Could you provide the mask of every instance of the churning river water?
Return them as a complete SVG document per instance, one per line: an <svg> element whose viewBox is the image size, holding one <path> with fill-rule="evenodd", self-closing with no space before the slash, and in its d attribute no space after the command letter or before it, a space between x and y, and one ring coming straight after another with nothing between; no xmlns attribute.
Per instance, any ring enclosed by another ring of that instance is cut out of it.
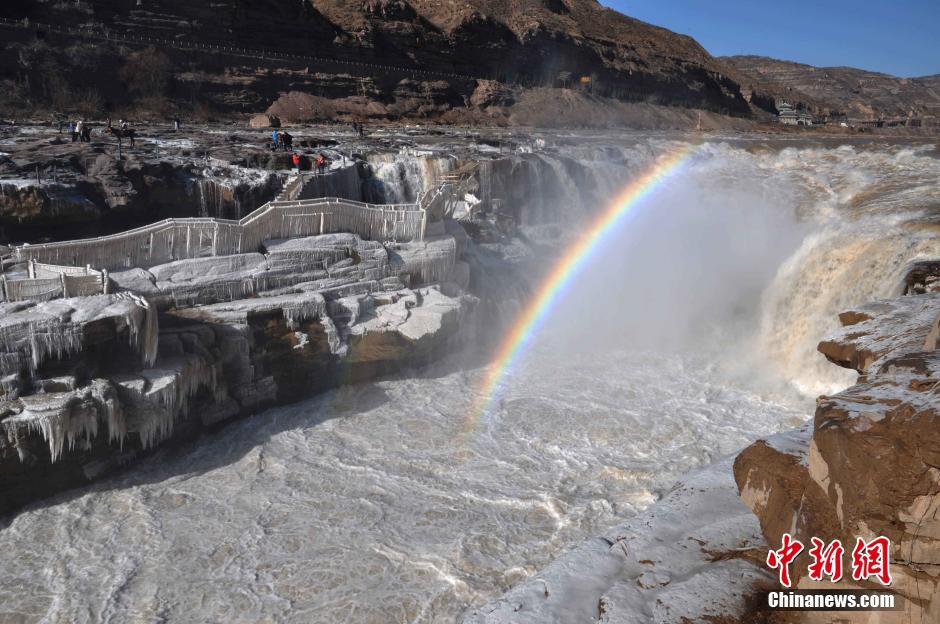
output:
<svg viewBox="0 0 940 624"><path fill-rule="evenodd" d="M816 361L813 348L842 305L896 293L898 276L908 261L940 252L928 220L940 203L940 168L928 148L876 147L749 149L717 143L634 222L611 249L600 255L507 380L503 394L482 418L471 411L486 369L467 365L458 353L419 374L345 387L294 405L269 410L186 445L157 451L121 475L31 506L0 527L0 620L7 622L453 622L466 608L494 597L579 542L652 504L680 474L737 450L759 436L795 426L811 415L813 393L848 381Z"/></svg>

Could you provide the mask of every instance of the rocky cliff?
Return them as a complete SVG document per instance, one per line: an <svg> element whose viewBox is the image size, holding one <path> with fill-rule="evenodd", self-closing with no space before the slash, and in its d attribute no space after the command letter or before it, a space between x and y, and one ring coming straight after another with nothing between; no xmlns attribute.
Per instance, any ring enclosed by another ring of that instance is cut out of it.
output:
<svg viewBox="0 0 940 624"><path fill-rule="evenodd" d="M932 76L905 78L849 67L820 67L759 56L724 56L717 60L741 72L735 76L745 88L752 88L761 93L788 101L795 105L801 104L822 115L842 114L852 118L875 119L881 117L906 117L909 113L916 117L931 116L935 118L940 112L940 93L937 89L940 77Z"/></svg>
<svg viewBox="0 0 940 624"><path fill-rule="evenodd" d="M937 403L935 397L940 371L937 342L940 331L940 298L935 292L862 305L841 314L842 328L819 344L819 349L831 362L860 372L857 384L837 394L819 397L813 425L793 435L788 444L762 439L744 450L734 462L735 477L743 500L759 518L766 541L777 549L785 532L808 545L814 536L828 542L839 538L849 554L859 537L887 536L891 541L892 589L905 598L905 611L840 615L843 622L936 622L940 616L938 573L940 569L940 470ZM804 552L790 568L799 589L824 587L807 577L808 554ZM842 588L879 588L878 582L852 583L850 575L837 585ZM805 622L830 622L831 613L805 614Z"/></svg>
<svg viewBox="0 0 940 624"><path fill-rule="evenodd" d="M208 4L164 0L64 3L47 0L19 0L0 7L5 54L0 65L0 77L9 88L2 109L69 109L78 105L109 110L145 105L158 110L207 106L217 112L259 112L284 92L299 91L339 103L308 115L340 116L351 111L370 117L367 102L375 105L370 116L439 116L445 111L511 106L520 93L532 87L574 88L585 96L689 106L738 115L751 111L737 84L723 73L723 68L694 39L627 17L589 0L524 1L480 0L457 4L425 0L367 0L357 4L339 1L233 0Z"/></svg>
<svg viewBox="0 0 940 624"><path fill-rule="evenodd" d="M136 126L137 138L132 146L126 139L121 150L114 138L106 134L104 124L93 124L90 143L71 142L67 129L60 133L56 127L0 127L0 139L4 145L0 158L0 242L56 240L96 236L147 224L166 218L194 216L239 219L278 195L292 165L290 151L270 151L270 132L222 127L206 131L177 133L165 128ZM317 195L362 200L362 187L370 173L364 163L348 158L327 148L337 142L310 134L298 137L293 149L301 156L301 170L310 171L317 153L326 152L335 164L335 171L319 177L309 187Z"/></svg>

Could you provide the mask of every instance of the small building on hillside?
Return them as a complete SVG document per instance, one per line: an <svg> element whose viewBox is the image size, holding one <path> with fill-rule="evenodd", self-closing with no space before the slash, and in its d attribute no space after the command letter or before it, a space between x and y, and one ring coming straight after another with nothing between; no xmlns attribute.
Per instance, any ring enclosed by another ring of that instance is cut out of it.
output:
<svg viewBox="0 0 940 624"><path fill-rule="evenodd" d="M777 111L777 121L782 124L789 125L797 125L799 116L792 106L784 101L779 103L776 105Z"/></svg>
<svg viewBox="0 0 940 624"><path fill-rule="evenodd" d="M782 124L789 125L794 125L811 126L814 122L813 116L809 112L804 109L796 110L790 104L785 101L781 101L776 104L777 113L777 121Z"/></svg>

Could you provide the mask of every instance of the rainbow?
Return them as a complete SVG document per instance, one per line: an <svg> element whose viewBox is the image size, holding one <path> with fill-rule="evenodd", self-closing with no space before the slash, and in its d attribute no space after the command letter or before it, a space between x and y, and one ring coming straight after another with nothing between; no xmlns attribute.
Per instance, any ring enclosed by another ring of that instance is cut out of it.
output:
<svg viewBox="0 0 940 624"><path fill-rule="evenodd" d="M648 169L630 182L567 249L540 284L533 299L517 318L498 348L493 362L487 370L482 385L464 430L473 430L490 410L499 393L501 382L512 368L573 282L574 278L606 240L643 200L652 194L674 175L696 150L695 145L688 145L663 155Z"/></svg>

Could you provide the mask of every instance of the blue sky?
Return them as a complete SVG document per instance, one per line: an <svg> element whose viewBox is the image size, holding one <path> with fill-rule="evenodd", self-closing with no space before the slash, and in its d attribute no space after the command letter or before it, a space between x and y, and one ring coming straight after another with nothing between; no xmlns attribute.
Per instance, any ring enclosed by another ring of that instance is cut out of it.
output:
<svg viewBox="0 0 940 624"><path fill-rule="evenodd" d="M808 0L600 0L603 4L628 15L693 37L714 55L756 54L822 66L844 65L909 77L940 73L940 0L819 0L815 2Z"/></svg>

